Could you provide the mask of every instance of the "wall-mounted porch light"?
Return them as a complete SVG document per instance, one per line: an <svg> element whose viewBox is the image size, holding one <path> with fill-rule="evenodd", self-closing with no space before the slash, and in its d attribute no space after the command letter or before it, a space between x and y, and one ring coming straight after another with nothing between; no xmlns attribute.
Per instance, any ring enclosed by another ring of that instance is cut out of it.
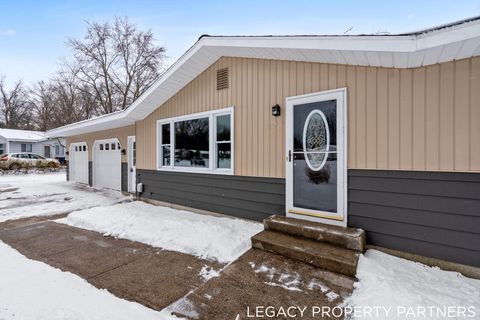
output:
<svg viewBox="0 0 480 320"><path fill-rule="evenodd" d="M275 116L280 116L281 112L281 108L280 107L277 103L276 105L272 107L272 115Z"/></svg>
<svg viewBox="0 0 480 320"><path fill-rule="evenodd" d="M122 155L126 155L126 150L124 149L122 149L121 152Z"/></svg>

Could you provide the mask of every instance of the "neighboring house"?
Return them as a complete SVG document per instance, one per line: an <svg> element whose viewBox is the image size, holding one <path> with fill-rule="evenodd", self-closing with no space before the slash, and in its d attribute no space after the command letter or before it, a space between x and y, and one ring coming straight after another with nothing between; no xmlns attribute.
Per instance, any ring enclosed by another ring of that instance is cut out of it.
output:
<svg viewBox="0 0 480 320"><path fill-rule="evenodd" d="M428 30L397 35L323 36L203 36L138 99L126 110L69 125L49 131L48 135L67 137L70 180L135 193L137 183L142 183L139 197L260 221L273 213L331 224L366 229L369 244L480 267L480 18L475 18Z"/></svg>
<svg viewBox="0 0 480 320"><path fill-rule="evenodd" d="M61 162L65 160L65 148L66 142L65 138L48 138L44 132L12 129L4 129L0 128L0 154L22 152L32 152L47 158L53 158L57 159Z"/></svg>

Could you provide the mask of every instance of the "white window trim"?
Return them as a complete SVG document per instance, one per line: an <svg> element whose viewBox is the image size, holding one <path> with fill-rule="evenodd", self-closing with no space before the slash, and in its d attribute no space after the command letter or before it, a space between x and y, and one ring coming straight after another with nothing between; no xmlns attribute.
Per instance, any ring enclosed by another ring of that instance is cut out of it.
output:
<svg viewBox="0 0 480 320"><path fill-rule="evenodd" d="M235 166L234 161L234 108L231 107L181 116L180 116L157 120L156 133L156 163L157 171L186 172L199 173L214 174L233 175ZM190 120L209 117L209 168L189 167L178 167L174 166L175 146L175 139L174 123L180 121ZM231 169L225 169L217 168L217 158L216 123L216 117L222 115L230 115L231 126L230 127L231 161ZM170 124L170 166L161 166L162 154L161 126L164 124Z"/></svg>

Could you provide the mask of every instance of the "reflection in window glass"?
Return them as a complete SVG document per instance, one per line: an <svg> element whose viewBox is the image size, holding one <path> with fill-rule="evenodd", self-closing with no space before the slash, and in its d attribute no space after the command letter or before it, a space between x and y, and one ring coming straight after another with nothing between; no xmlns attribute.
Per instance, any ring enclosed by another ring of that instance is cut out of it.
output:
<svg viewBox="0 0 480 320"><path fill-rule="evenodd" d="M162 127L162 144L170 144L170 124L163 124Z"/></svg>
<svg viewBox="0 0 480 320"><path fill-rule="evenodd" d="M133 162L133 166L136 166L136 143L137 142L133 141L133 160L132 158Z"/></svg>
<svg viewBox="0 0 480 320"><path fill-rule="evenodd" d="M217 141L230 141L230 115L222 115L216 117L217 121Z"/></svg>
<svg viewBox="0 0 480 320"><path fill-rule="evenodd" d="M174 165L180 167L209 167L209 117L201 118L176 122L174 125L175 141L175 156L174 154L175 161Z"/></svg>
<svg viewBox="0 0 480 320"><path fill-rule="evenodd" d="M231 135L231 115L221 115L216 117L216 145L217 155L216 164L218 169L231 169L231 143L230 139Z"/></svg>
<svg viewBox="0 0 480 320"><path fill-rule="evenodd" d="M171 158L170 149L170 145L166 145L162 146L162 166L170 166L170 156Z"/></svg>
<svg viewBox="0 0 480 320"><path fill-rule="evenodd" d="M217 168L222 169L230 169L231 167L231 144L229 143L218 143L217 146Z"/></svg>
<svg viewBox="0 0 480 320"><path fill-rule="evenodd" d="M170 166L171 164L170 139L170 125L171 124L167 123L161 125L161 166Z"/></svg>

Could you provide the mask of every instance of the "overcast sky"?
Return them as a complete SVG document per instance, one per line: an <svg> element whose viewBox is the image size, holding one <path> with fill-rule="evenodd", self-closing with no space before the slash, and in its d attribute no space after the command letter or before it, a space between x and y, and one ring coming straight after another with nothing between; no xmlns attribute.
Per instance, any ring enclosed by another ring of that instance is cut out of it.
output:
<svg viewBox="0 0 480 320"><path fill-rule="evenodd" d="M142 29L150 29L155 33L157 43L167 48L168 64L172 63L203 34L222 35L301 34L342 34L353 26L349 34L388 32L393 33L413 31L455 21L469 17L480 15L480 0L430 1L422 0L384 1L302 1L298 0L286 1L279 0L267 1L258 0L254 1L172 1L113 0L45 1L0 0L0 74L6 75L10 83L17 79L21 78L30 84L41 79L46 79L55 71L61 58L69 55L69 50L65 43L69 37L81 37L85 31L85 20L106 21L115 16L127 16Z"/></svg>

